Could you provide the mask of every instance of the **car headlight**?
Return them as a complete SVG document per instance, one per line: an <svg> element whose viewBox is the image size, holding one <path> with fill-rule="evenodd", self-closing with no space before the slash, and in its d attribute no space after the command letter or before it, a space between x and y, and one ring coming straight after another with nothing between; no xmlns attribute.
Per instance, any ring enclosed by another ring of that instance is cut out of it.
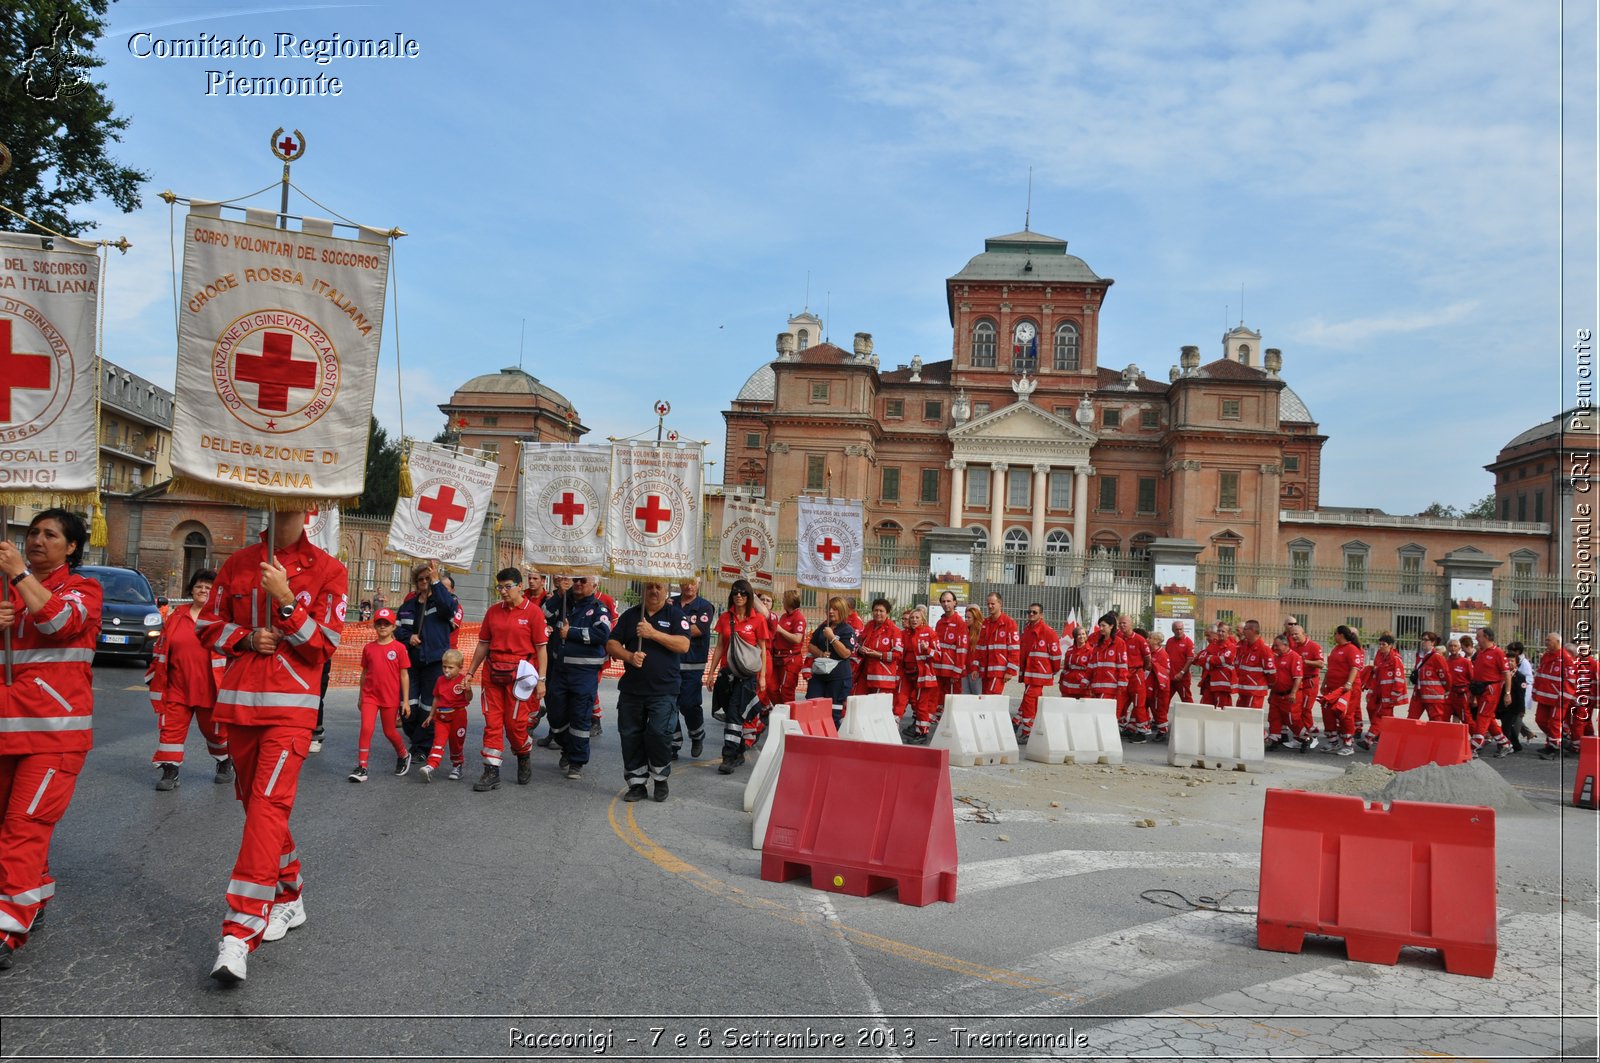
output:
<svg viewBox="0 0 1600 1063"><path fill-rule="evenodd" d="M162 622L162 618L159 612L150 612L144 618L143 622L146 627L160 628Z"/></svg>

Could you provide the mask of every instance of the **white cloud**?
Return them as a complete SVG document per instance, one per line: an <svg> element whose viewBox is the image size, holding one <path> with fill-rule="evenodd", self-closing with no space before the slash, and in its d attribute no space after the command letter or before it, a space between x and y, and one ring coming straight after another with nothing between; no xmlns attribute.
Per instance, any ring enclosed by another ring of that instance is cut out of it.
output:
<svg viewBox="0 0 1600 1063"><path fill-rule="evenodd" d="M1475 300L1466 300L1436 309L1425 309L1343 320L1328 321L1318 317L1288 328L1287 333L1291 339L1318 346L1333 347L1350 347L1366 343L1378 337L1425 331L1455 324L1468 318L1478 304Z"/></svg>

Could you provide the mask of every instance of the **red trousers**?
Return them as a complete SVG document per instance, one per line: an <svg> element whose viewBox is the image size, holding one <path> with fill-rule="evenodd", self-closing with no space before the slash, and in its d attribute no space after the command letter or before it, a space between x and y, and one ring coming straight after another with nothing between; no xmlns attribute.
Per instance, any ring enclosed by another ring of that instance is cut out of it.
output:
<svg viewBox="0 0 1600 1063"><path fill-rule="evenodd" d="M368 766L370 745L375 723L381 719L384 734L391 742L397 757L405 757L408 748L400 734L396 719L397 709L382 706L375 700L363 697L360 702L360 723L358 745L358 765L364 767Z"/></svg>
<svg viewBox="0 0 1600 1063"><path fill-rule="evenodd" d="M1237 707L1257 709L1263 708L1266 700L1266 695L1260 693L1250 692L1249 693L1241 692L1238 697Z"/></svg>
<svg viewBox="0 0 1600 1063"><path fill-rule="evenodd" d="M1303 683L1293 715L1292 723L1297 737L1304 738L1316 728L1314 710L1317 700L1316 687L1309 682Z"/></svg>
<svg viewBox="0 0 1600 1063"><path fill-rule="evenodd" d="M925 734L929 732L936 717L940 715L943 703L943 694L940 681L919 684L918 696L913 705L916 733Z"/></svg>
<svg viewBox="0 0 1600 1063"><path fill-rule="evenodd" d="M773 658L773 667L769 673L769 702L774 705L792 703L795 699L804 660L803 655L798 653L785 656Z"/></svg>
<svg viewBox="0 0 1600 1063"><path fill-rule="evenodd" d="M1165 732L1168 728L1169 707L1171 700L1171 693L1167 684L1158 679L1154 681L1148 697L1149 711L1149 716L1157 731Z"/></svg>
<svg viewBox="0 0 1600 1063"><path fill-rule="evenodd" d="M1203 704L1218 708L1231 707L1233 702L1233 694L1231 689L1219 688L1209 688L1204 693Z"/></svg>
<svg viewBox="0 0 1600 1063"><path fill-rule="evenodd" d="M182 765L186 740L191 719L197 718L200 732L205 740L209 754L220 761L228 756L227 730L224 725L213 720L211 706L189 706L176 702L163 700L162 709L157 713L158 731L158 745L152 760L153 765L171 764Z"/></svg>
<svg viewBox="0 0 1600 1063"><path fill-rule="evenodd" d="M1272 737L1288 733L1295 733L1299 705L1298 698L1292 703L1287 694L1272 693L1268 698L1267 734Z"/></svg>
<svg viewBox="0 0 1600 1063"><path fill-rule="evenodd" d="M957 676L939 675L937 679L937 688L940 692L941 696L940 704L942 705L942 697L952 695L959 695L963 693L963 676Z"/></svg>
<svg viewBox="0 0 1600 1063"><path fill-rule="evenodd" d="M1560 711L1559 705L1552 705L1535 699L1535 724L1546 737L1546 741L1551 744L1560 743L1562 736L1562 727L1565 714Z"/></svg>
<svg viewBox="0 0 1600 1063"><path fill-rule="evenodd" d="M530 702L514 699L512 688L492 683L485 683L482 688L482 703L485 720L485 728L481 753L484 764L498 768L502 764L504 746L501 737L509 738L512 751L517 756L529 755L533 747L529 734Z"/></svg>
<svg viewBox="0 0 1600 1063"><path fill-rule="evenodd" d="M465 709L456 709L446 713L434 712L433 725L434 737L427 764L431 770L440 766L447 744L450 751L452 764L460 767L464 762L464 747L467 728L467 714Z"/></svg>
<svg viewBox="0 0 1600 1063"><path fill-rule="evenodd" d="M895 687L893 698L893 714L897 720L902 720L907 707L916 695L916 678L914 674L909 676L902 674Z"/></svg>
<svg viewBox="0 0 1600 1063"><path fill-rule="evenodd" d="M1119 721L1125 726L1146 727L1149 719L1145 696L1145 674L1138 672L1130 671L1128 682L1117 690L1117 711Z"/></svg>
<svg viewBox="0 0 1600 1063"><path fill-rule="evenodd" d="M1503 683L1490 683L1483 694L1472 696L1472 708L1469 720L1469 730L1475 745L1481 745L1484 735L1498 739L1504 736L1497 716L1503 689Z"/></svg>
<svg viewBox="0 0 1600 1063"><path fill-rule="evenodd" d="M1019 729L1019 738L1026 738L1030 736L1037 714L1039 698L1048 688L1048 682L1037 684L1025 684L1023 696L1013 722Z"/></svg>
<svg viewBox="0 0 1600 1063"><path fill-rule="evenodd" d="M996 695L1003 694L1007 680L1007 673L1003 672L984 673L982 677L982 690L985 695Z"/></svg>
<svg viewBox="0 0 1600 1063"><path fill-rule="evenodd" d="M1442 698L1438 700L1429 701L1419 696L1412 698L1409 704L1408 719L1426 718L1430 721L1438 722L1447 721L1450 716L1448 701Z"/></svg>
<svg viewBox="0 0 1600 1063"><path fill-rule="evenodd" d="M1187 703L1192 703L1191 673L1189 668L1185 668L1169 680L1173 691L1178 696L1180 701Z"/></svg>
<svg viewBox="0 0 1600 1063"><path fill-rule="evenodd" d="M1447 702L1450 720L1466 721L1469 716L1469 692L1465 689L1453 689L1449 690Z"/></svg>
<svg viewBox="0 0 1600 1063"><path fill-rule="evenodd" d="M35 918L54 893L54 880L48 869L48 851L54 828L67 809L85 759L84 752L0 756L0 852L0 938L16 948L25 942Z"/></svg>
<svg viewBox="0 0 1600 1063"><path fill-rule="evenodd" d="M309 728L286 726L256 727L234 725L229 728L230 748L236 766L235 791L244 808L245 818L239 851L227 890L228 915L222 923L223 934L245 940L252 951L258 946L273 905L298 900L302 890L301 865L289 827L301 767L309 751L311 732Z"/></svg>
<svg viewBox="0 0 1600 1063"><path fill-rule="evenodd" d="M1320 699L1323 707L1323 729L1326 735L1353 738L1360 715L1359 700L1359 692L1353 693L1340 686L1332 691L1325 691Z"/></svg>

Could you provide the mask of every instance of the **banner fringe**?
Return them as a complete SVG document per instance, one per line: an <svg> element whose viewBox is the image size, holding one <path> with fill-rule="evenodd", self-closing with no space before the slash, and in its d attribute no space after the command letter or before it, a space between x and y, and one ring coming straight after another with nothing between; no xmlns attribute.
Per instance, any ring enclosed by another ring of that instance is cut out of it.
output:
<svg viewBox="0 0 1600 1063"><path fill-rule="evenodd" d="M0 491L0 505L45 509L52 508L82 509L86 512L95 504L98 494L97 490L91 488L80 491L62 492L50 492L33 490L11 491Z"/></svg>

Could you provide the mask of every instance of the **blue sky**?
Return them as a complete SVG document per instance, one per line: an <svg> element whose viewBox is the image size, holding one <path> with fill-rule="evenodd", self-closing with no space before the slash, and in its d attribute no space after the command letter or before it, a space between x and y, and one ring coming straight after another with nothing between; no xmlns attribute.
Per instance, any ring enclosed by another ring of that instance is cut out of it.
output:
<svg viewBox="0 0 1600 1063"><path fill-rule="evenodd" d="M101 210L101 236L127 235L137 247L110 264L107 355L169 388L174 374L169 212L155 192L225 199L268 184L279 172L265 146L274 127L301 128L309 146L293 180L324 205L367 224L408 230L397 251L406 433L428 439L443 426L436 405L467 377L517 363L520 324L527 319L523 367L569 397L597 438L651 429L656 398L673 402L671 424L721 458L722 410L806 296L840 344L867 330L885 365L950 357L943 283L993 236L1022 228L1028 168L1033 166L1032 224L1115 281L1101 321L1101 364L1164 379L1182 344L1198 343L1209 360L1238 314L1284 352L1285 374L1327 433L1321 501L1412 513L1435 499L1465 506L1493 487L1483 468L1507 438L1568 405L1562 352L1573 327L1595 324L1594 9L1572 0L1529 2L882 3L702 3L265 5L222 16L214 4L125 1L112 6L101 75L130 127L118 157L152 173L144 208L130 217ZM273 33L410 36L422 53L407 61L271 59ZM343 96L301 99L206 96L208 68L252 76L338 75ZM136 58L127 45L139 30L163 39L246 35L267 41L267 60ZM386 329L376 413L393 432L399 428L393 319ZM328 216L295 194L292 212ZM276 188L252 204L276 208Z"/></svg>

